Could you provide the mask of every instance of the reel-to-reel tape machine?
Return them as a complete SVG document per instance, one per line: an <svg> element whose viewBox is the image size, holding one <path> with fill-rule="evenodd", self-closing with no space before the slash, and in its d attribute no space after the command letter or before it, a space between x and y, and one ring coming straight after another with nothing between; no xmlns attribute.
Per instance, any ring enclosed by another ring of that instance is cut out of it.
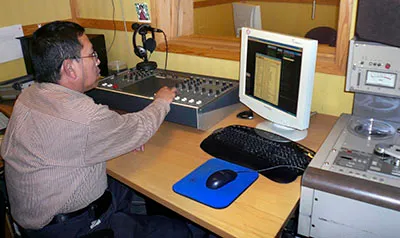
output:
<svg viewBox="0 0 400 238"><path fill-rule="evenodd" d="M302 181L298 233L305 236L318 237L394 237L400 233L400 227L397 223L400 219L400 77L400 48L374 43L351 40L346 81L346 90L355 92L353 114L342 114L305 172Z"/></svg>
<svg viewBox="0 0 400 238"><path fill-rule="evenodd" d="M340 127L335 136L336 140L320 168L331 172L388 185L400 188L400 135L397 131L400 129L400 124L392 122L384 121L371 118L367 118L356 116L342 115L336 127Z"/></svg>

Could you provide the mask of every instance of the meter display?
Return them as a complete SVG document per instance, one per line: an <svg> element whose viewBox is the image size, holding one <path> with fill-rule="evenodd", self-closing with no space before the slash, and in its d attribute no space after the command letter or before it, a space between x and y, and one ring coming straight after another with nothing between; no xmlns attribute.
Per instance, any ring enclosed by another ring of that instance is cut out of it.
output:
<svg viewBox="0 0 400 238"><path fill-rule="evenodd" d="M367 71L366 84L376 86L381 86L385 87L394 88L395 86L396 78L396 74L390 73L381 72L373 71Z"/></svg>

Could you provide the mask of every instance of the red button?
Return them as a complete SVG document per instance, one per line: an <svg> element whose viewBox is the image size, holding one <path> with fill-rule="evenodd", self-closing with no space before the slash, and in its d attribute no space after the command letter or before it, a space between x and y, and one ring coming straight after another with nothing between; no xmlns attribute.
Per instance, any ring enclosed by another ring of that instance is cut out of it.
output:
<svg viewBox="0 0 400 238"><path fill-rule="evenodd" d="M113 84L113 88L116 89L118 89L118 85L117 84Z"/></svg>
<svg viewBox="0 0 400 238"><path fill-rule="evenodd" d="M388 62L385 66L386 69L390 69L391 66Z"/></svg>

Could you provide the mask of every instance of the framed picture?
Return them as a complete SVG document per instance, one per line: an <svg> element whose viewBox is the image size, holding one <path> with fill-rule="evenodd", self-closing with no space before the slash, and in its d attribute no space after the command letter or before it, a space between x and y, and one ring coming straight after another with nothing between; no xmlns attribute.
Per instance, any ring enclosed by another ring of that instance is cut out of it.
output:
<svg viewBox="0 0 400 238"><path fill-rule="evenodd" d="M144 22L149 23L151 22L150 17L150 15L147 3L135 3L135 6L137 14L138 22Z"/></svg>

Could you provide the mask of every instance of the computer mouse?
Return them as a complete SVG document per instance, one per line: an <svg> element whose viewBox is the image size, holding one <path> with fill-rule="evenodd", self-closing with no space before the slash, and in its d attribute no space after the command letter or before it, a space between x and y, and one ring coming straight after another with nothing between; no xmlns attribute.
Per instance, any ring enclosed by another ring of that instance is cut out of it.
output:
<svg viewBox="0 0 400 238"><path fill-rule="evenodd" d="M206 182L206 186L211 189L218 189L231 182L236 179L237 175L238 174L234 171L227 169L222 169L224 170L219 170L215 172L209 176Z"/></svg>
<svg viewBox="0 0 400 238"><path fill-rule="evenodd" d="M250 110L245 110L247 111L243 111L237 114L237 117L242 119L246 119L250 120L254 118L253 112Z"/></svg>

